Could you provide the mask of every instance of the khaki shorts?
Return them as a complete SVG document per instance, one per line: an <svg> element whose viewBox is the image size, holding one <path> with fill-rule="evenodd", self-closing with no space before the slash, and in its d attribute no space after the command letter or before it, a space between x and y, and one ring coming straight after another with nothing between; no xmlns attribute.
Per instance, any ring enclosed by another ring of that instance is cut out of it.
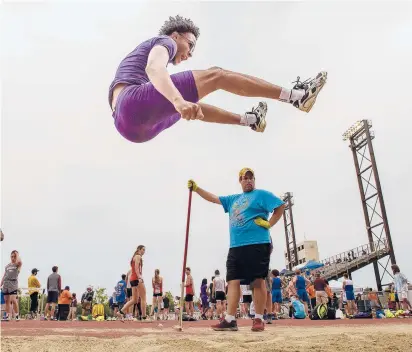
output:
<svg viewBox="0 0 412 352"><path fill-rule="evenodd" d="M316 291L316 304L318 304L322 303L327 304L328 302L328 296L325 291Z"/></svg>

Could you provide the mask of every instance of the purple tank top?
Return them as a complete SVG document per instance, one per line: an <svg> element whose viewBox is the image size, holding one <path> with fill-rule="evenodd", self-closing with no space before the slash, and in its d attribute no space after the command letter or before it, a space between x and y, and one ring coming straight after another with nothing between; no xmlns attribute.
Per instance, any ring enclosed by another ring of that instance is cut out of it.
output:
<svg viewBox="0 0 412 352"><path fill-rule="evenodd" d="M207 285L202 285L201 288L201 296L207 296Z"/></svg>
<svg viewBox="0 0 412 352"><path fill-rule="evenodd" d="M120 83L135 85L140 85L149 82L149 79L145 71L149 54L154 46L159 45L166 47L169 54L169 63L173 61L177 51L177 46L174 40L167 36L158 36L147 40L138 45L137 47L122 60L116 72L115 77L110 86L109 91L109 103L110 107L113 96L113 91L116 85Z"/></svg>

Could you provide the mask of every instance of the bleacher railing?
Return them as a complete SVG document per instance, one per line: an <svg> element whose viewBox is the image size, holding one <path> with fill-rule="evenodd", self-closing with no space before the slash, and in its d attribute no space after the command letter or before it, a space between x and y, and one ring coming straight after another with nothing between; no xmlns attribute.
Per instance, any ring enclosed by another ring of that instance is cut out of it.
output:
<svg viewBox="0 0 412 352"><path fill-rule="evenodd" d="M389 248L385 239L369 244L365 244L344 252L338 254L320 261L324 266L318 270L327 278L338 277L343 276L343 273L353 271L356 267L389 253Z"/></svg>

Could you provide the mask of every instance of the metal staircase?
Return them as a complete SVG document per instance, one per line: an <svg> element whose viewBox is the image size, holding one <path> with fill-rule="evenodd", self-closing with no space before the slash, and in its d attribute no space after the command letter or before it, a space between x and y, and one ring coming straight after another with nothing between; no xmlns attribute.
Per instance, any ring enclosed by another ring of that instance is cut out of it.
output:
<svg viewBox="0 0 412 352"><path fill-rule="evenodd" d="M327 280L336 279L336 280L343 276L343 274L348 273L349 277L351 277L351 273L377 261L382 258L390 254L390 249L385 240L383 239L370 244L366 244L355 248L351 250L340 253L339 254L320 261L324 266L316 271L321 271L322 276Z"/></svg>

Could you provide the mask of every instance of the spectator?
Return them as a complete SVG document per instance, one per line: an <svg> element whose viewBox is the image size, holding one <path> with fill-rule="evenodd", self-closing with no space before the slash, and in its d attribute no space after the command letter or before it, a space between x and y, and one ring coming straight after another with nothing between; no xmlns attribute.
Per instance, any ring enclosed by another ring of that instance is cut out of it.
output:
<svg viewBox="0 0 412 352"><path fill-rule="evenodd" d="M118 309L121 310L126 302L127 291L126 276L124 273L121 277L122 279L117 283L116 288L116 302L118 306Z"/></svg>
<svg viewBox="0 0 412 352"><path fill-rule="evenodd" d="M394 264L391 267L394 275L394 279L395 291L397 294L402 306L403 310L405 310L412 309L412 307L407 297L408 291L408 281L406 277L403 273L400 272L400 269L398 265Z"/></svg>
<svg viewBox="0 0 412 352"><path fill-rule="evenodd" d="M68 318L68 320L75 320L77 316L77 304L78 304L77 300L76 293L72 293L72 296L70 306L70 310Z"/></svg>
<svg viewBox="0 0 412 352"><path fill-rule="evenodd" d="M170 301L167 295L165 294L164 294L163 299L164 311L164 315L166 321L168 318L170 303Z"/></svg>
<svg viewBox="0 0 412 352"><path fill-rule="evenodd" d="M314 288L316 292L316 304L327 304L328 302L328 296L326 292L326 287L328 286L325 280L325 279L320 277L320 273L316 273L316 277L314 283Z"/></svg>
<svg viewBox="0 0 412 352"><path fill-rule="evenodd" d="M332 304L332 308L337 309L339 308L339 298L338 298L336 293L333 293L332 301L331 306Z"/></svg>
<svg viewBox="0 0 412 352"><path fill-rule="evenodd" d="M50 320L54 320L55 307L58 302L59 294L61 291L61 277L58 273L58 267L53 265L52 270L52 274L49 275L47 282L47 292L48 290L47 303L45 308L45 312L46 320L49 315ZM50 315L49 314L49 308L51 308Z"/></svg>
<svg viewBox="0 0 412 352"><path fill-rule="evenodd" d="M2 291L5 299L6 309L6 316L3 320L10 320L13 314L15 315L15 319L19 321L19 308L17 300L18 288L18 277L22 266L22 262L18 251L14 250L11 253L11 261L5 268L5 272L3 277L1 281Z"/></svg>
<svg viewBox="0 0 412 352"><path fill-rule="evenodd" d="M94 294L94 293L91 286L87 287L87 288L86 292L84 292L81 299L82 309L82 315L85 316L91 314L92 306L92 302Z"/></svg>
<svg viewBox="0 0 412 352"><path fill-rule="evenodd" d="M62 291L60 296L59 299L58 316L58 320L62 320L63 321L67 320L67 317L69 313L71 300L72 300L72 296L70 292L70 288L71 287L67 286Z"/></svg>
<svg viewBox="0 0 412 352"><path fill-rule="evenodd" d="M28 278L28 290L30 298L31 303L30 306L30 314L33 319L36 317L38 309L38 301L39 289L41 286L36 276L39 271L39 270L35 268L31 271L32 275Z"/></svg>

